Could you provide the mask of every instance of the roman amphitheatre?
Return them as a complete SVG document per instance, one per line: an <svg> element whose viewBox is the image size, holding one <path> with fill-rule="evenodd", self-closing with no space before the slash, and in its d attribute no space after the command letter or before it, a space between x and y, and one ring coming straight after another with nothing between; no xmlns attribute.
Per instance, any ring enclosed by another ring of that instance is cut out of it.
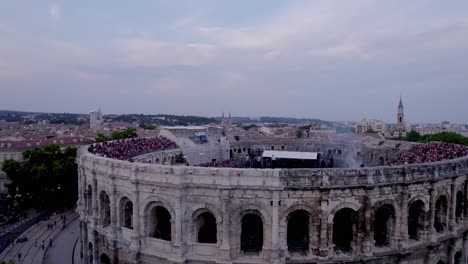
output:
<svg viewBox="0 0 468 264"><path fill-rule="evenodd" d="M326 135L307 138L272 138L207 126L203 127L174 127L162 129L152 138L129 139L97 144L81 148L78 153L79 179L80 249L84 263L378 263L421 263L430 264L467 263L467 228L468 156L466 147L438 142L420 144L382 139L371 135Z"/></svg>

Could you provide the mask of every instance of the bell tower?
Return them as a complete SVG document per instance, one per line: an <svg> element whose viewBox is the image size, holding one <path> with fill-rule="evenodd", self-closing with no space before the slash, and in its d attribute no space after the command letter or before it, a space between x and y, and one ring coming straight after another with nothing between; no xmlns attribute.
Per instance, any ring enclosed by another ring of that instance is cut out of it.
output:
<svg viewBox="0 0 468 264"><path fill-rule="evenodd" d="M398 107L397 120L397 124L400 125L404 125L404 110L402 100L402 98L400 94L400 99Z"/></svg>

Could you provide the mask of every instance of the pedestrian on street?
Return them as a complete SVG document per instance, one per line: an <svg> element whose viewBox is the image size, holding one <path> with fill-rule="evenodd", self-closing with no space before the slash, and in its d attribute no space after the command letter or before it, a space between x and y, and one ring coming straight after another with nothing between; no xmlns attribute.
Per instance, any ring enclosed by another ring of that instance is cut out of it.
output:
<svg viewBox="0 0 468 264"><path fill-rule="evenodd" d="M56 220L54 220L54 228L56 225Z"/></svg>
<svg viewBox="0 0 468 264"><path fill-rule="evenodd" d="M20 253L18 253L18 261L21 261L21 258L22 254Z"/></svg>
<svg viewBox="0 0 468 264"><path fill-rule="evenodd" d="M44 240L42 242L41 248L42 246L42 250L44 250L45 249Z"/></svg>
<svg viewBox="0 0 468 264"><path fill-rule="evenodd" d="M49 246L52 247L53 246L53 242L51 238L49 241Z"/></svg>

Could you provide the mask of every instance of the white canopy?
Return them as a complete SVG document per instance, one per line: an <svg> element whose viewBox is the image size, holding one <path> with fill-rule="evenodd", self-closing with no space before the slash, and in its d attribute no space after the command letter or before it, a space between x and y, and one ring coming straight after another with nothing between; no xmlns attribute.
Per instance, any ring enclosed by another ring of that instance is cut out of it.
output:
<svg viewBox="0 0 468 264"><path fill-rule="evenodd" d="M318 153L314 152L303 152L285 151L281 151L265 150L263 153L262 157L265 158L272 158L273 156L277 159L291 159L310 160L316 160L318 155Z"/></svg>

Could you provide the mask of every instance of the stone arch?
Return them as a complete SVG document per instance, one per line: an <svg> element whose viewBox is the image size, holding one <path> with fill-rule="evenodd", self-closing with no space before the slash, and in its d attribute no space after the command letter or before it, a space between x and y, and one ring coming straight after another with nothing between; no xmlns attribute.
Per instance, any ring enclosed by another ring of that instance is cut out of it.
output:
<svg viewBox="0 0 468 264"><path fill-rule="evenodd" d="M448 217L448 201L447 197L443 194L437 198L435 206L434 225L435 230L438 232L443 232L447 229Z"/></svg>
<svg viewBox="0 0 468 264"><path fill-rule="evenodd" d="M356 212L358 212L361 207L361 205L357 202L345 202L336 206L332 209L328 215L328 222L329 224L333 224L333 219L336 213L337 212L342 209L347 208L349 208L355 211Z"/></svg>
<svg viewBox="0 0 468 264"><path fill-rule="evenodd" d="M311 218L311 214L307 211L302 209L298 209L290 213L287 218L287 232L286 236L287 242L287 247L290 252L295 252L306 253L310 250L311 234Z"/></svg>
<svg viewBox="0 0 468 264"><path fill-rule="evenodd" d="M395 235L396 218L397 219L395 207L391 204L386 203L379 206L375 208L375 212L373 222L374 240L376 246L388 246L392 245L392 241Z"/></svg>
<svg viewBox="0 0 468 264"><path fill-rule="evenodd" d="M152 236L152 232L154 232L154 226L151 217L153 213L153 217L155 212L152 211L152 209L159 206L163 208L168 211L170 218L170 237L173 238L175 237L175 222L176 216L175 212L173 208L168 201L164 199L157 196L151 196L144 200L142 204L146 205L145 206L143 212L144 222L143 231L146 236ZM178 229L177 232L181 232Z"/></svg>
<svg viewBox="0 0 468 264"><path fill-rule="evenodd" d="M170 213L165 207L161 205L156 204L149 209L148 225L148 231L149 231L148 235L155 238L168 241L172 241L172 225L173 219Z"/></svg>
<svg viewBox="0 0 468 264"><path fill-rule="evenodd" d="M430 210L429 205L429 201L427 197L419 194L413 197L408 201L408 205L410 205L419 200L420 201L422 202L424 206L424 209L427 213ZM409 206L408 207L409 209Z"/></svg>
<svg viewBox="0 0 468 264"><path fill-rule="evenodd" d="M155 163L156 164L160 164L160 162L159 158L156 158Z"/></svg>
<svg viewBox="0 0 468 264"><path fill-rule="evenodd" d="M106 255L108 254L103 253L103 255L102 253L99 260L100 262L100 264L109 264L111 263L110 258Z"/></svg>
<svg viewBox="0 0 468 264"><path fill-rule="evenodd" d="M447 264L448 262L447 257L443 255L439 255L438 258L437 256L433 262L435 264Z"/></svg>
<svg viewBox="0 0 468 264"><path fill-rule="evenodd" d="M424 231L425 225L425 221L426 215L425 206L424 202L418 199L418 200L413 201L409 204L408 209L408 235L410 239L418 240L421 239L421 232Z"/></svg>
<svg viewBox="0 0 468 264"><path fill-rule="evenodd" d="M357 239L357 211L352 209L353 208L345 207L336 211L333 216L332 241L335 247L335 252L341 251L342 252L349 252L355 249L354 245Z"/></svg>
<svg viewBox="0 0 468 264"><path fill-rule="evenodd" d="M102 190L100 193L99 200L99 202L100 224L104 227L110 225L111 221L111 211L110 200L109 196L106 191Z"/></svg>
<svg viewBox="0 0 468 264"><path fill-rule="evenodd" d="M85 193L86 195L86 203L87 215L92 216L93 214L92 201L93 193L91 185L88 185Z"/></svg>
<svg viewBox="0 0 468 264"><path fill-rule="evenodd" d="M120 199L119 206L119 225L126 228L133 229L133 203L129 198L125 196Z"/></svg>
<svg viewBox="0 0 468 264"><path fill-rule="evenodd" d="M459 190L456 194L456 203L455 212L456 222L458 223L460 222L460 218L463 217L464 211L464 196L463 191Z"/></svg>
<svg viewBox="0 0 468 264"><path fill-rule="evenodd" d="M254 252L258 253L262 251L264 245L265 235L264 231L265 227L264 221L261 213L256 210L246 210L242 212L241 221L240 247L241 251L246 252Z"/></svg>
<svg viewBox="0 0 468 264"><path fill-rule="evenodd" d="M162 165L166 165L167 161L167 157L163 157L162 161Z"/></svg>
<svg viewBox="0 0 468 264"><path fill-rule="evenodd" d="M216 244L218 241L218 230L217 221L214 215L210 210L206 209L200 209L194 213L193 220L195 231L195 237L197 243L203 243Z"/></svg>
<svg viewBox="0 0 468 264"><path fill-rule="evenodd" d="M454 257L453 262L455 264L462 264L463 256L462 251L460 250L459 250L455 253Z"/></svg>

